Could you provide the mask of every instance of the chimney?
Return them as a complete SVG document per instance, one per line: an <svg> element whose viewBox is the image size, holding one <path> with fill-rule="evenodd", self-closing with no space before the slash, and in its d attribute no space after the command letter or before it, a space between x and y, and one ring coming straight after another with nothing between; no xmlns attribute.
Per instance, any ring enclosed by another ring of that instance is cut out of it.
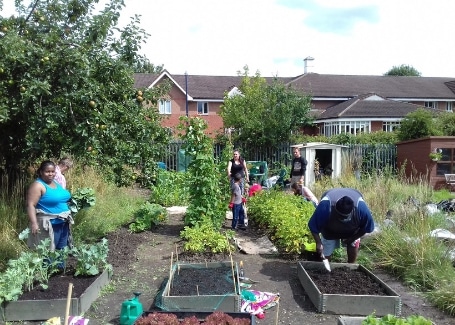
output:
<svg viewBox="0 0 455 325"><path fill-rule="evenodd" d="M304 62L304 74L310 73L309 68L311 68L314 66L310 66L308 65L308 61L313 61L314 59L313 57L309 56L307 57L303 60Z"/></svg>

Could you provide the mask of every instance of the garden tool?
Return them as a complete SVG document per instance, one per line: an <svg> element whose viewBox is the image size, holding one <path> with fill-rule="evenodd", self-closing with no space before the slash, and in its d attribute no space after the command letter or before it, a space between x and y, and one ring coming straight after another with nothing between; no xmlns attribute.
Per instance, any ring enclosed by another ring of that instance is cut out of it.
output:
<svg viewBox="0 0 455 325"><path fill-rule="evenodd" d="M331 268L329 262L329 260L325 258L324 254L322 252L321 255L322 261L324 265L324 267L325 267L327 271L331 272Z"/></svg>

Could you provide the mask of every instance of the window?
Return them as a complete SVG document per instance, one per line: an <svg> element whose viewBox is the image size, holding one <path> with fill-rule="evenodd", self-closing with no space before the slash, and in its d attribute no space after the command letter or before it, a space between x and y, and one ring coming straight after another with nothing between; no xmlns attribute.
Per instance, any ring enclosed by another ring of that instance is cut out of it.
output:
<svg viewBox="0 0 455 325"><path fill-rule="evenodd" d="M455 173L455 160L454 162L455 154L455 148L441 148L442 158L437 162L436 167L436 175L440 176L446 174L450 174Z"/></svg>
<svg viewBox="0 0 455 325"><path fill-rule="evenodd" d="M197 102L197 110L199 115L208 115L208 102Z"/></svg>
<svg viewBox="0 0 455 325"><path fill-rule="evenodd" d="M437 109L438 107L438 102L434 101L426 101L425 103L424 101L424 106L428 108L430 108Z"/></svg>
<svg viewBox="0 0 455 325"><path fill-rule="evenodd" d="M338 134L346 133L350 133L356 135L362 133L370 133L371 128L370 121L347 121L345 122L330 122L324 123L322 130L322 134L326 136L330 136Z"/></svg>
<svg viewBox="0 0 455 325"><path fill-rule="evenodd" d="M163 100L159 100L159 113L162 114L171 114L171 101L169 100L165 100L161 99Z"/></svg>
<svg viewBox="0 0 455 325"><path fill-rule="evenodd" d="M383 122L383 131L386 132L392 132L400 126L400 122Z"/></svg>
<svg viewBox="0 0 455 325"><path fill-rule="evenodd" d="M446 109L446 111L451 112L453 112L453 102L447 102Z"/></svg>

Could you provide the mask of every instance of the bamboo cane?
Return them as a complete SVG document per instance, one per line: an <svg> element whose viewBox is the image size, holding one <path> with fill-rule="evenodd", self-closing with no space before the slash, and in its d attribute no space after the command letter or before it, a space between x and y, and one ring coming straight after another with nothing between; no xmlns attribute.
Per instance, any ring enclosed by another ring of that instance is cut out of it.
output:
<svg viewBox="0 0 455 325"><path fill-rule="evenodd" d="M169 289L168 296L170 296L170 290L172 286L172 272L173 256L173 252L171 252L170 266L169 279Z"/></svg>
<svg viewBox="0 0 455 325"><path fill-rule="evenodd" d="M65 316L64 325L68 325L69 316L69 312L70 308L71 300L73 285L72 283L69 283L67 299L66 305L66 309Z"/></svg>
<svg viewBox="0 0 455 325"><path fill-rule="evenodd" d="M180 271L180 266L178 262L178 249L177 244L175 245L176 257L177 272L178 276Z"/></svg>
<svg viewBox="0 0 455 325"><path fill-rule="evenodd" d="M229 240L226 234L226 238L228 243L229 257L230 255L231 267L233 280L234 288L234 293L236 293L237 292L235 276L234 265L232 256L230 248ZM239 293L240 295L240 292Z"/></svg>
<svg viewBox="0 0 455 325"><path fill-rule="evenodd" d="M279 301L277 301L277 305L275 306L277 306L276 317L275 325L278 325L279 315Z"/></svg>

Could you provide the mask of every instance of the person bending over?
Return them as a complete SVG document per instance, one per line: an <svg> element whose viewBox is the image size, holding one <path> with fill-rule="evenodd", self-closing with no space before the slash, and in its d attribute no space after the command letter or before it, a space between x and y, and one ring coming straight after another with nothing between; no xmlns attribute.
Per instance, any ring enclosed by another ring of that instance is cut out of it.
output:
<svg viewBox="0 0 455 325"><path fill-rule="evenodd" d="M371 213L360 192L351 188L336 188L327 191L323 194L319 203L309 221L308 226L316 243L316 251L330 260L330 258L335 248L340 248L340 242L347 247L348 263L355 263L358 253L360 242L360 238L367 233L373 232L374 228L374 222Z"/></svg>

